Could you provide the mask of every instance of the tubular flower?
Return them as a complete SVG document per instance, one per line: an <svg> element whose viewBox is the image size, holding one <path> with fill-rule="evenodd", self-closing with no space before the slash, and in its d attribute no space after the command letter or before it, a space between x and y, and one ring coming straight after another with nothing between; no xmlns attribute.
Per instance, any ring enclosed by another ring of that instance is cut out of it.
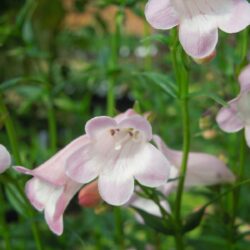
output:
<svg viewBox="0 0 250 250"><path fill-rule="evenodd" d="M159 29L167 30L179 25L179 40L187 54L195 58L203 58L209 56L215 49L218 39L218 28L227 33L235 33L240 31L247 27L250 23L250 4L245 0L167 0L149 0L146 6L145 13L147 20L154 28Z"/></svg>
<svg viewBox="0 0 250 250"><path fill-rule="evenodd" d="M151 187L157 187L167 182L169 174L170 166L168 161L160 151L149 142L152 138L152 128L148 121L142 116L131 113L125 113L124 117L119 115L119 119L102 116L94 118L87 122L85 129L89 142L74 153L67 159L66 170L67 175L75 181L83 184L88 183L98 178L98 187L100 195L105 202L114 205L121 205L126 203L132 196L134 189L134 178L143 185Z"/></svg>
<svg viewBox="0 0 250 250"><path fill-rule="evenodd" d="M209 154L203 153L190 152L189 155L187 170L185 181L185 187L187 188L195 186L204 186L213 185L221 183L229 183L234 181L235 177L231 171L227 167L223 162L214 156ZM164 155L168 158L172 165L171 173L170 178L177 178L181 166L182 158L182 152L180 151L173 150L166 146L166 145L158 135L154 135L154 140L157 146ZM177 181L172 181L161 187L161 189L165 195L169 194L177 185Z"/></svg>
<svg viewBox="0 0 250 250"><path fill-rule="evenodd" d="M50 159L38 167L33 170L28 169L21 167L16 167L16 170L20 172L26 174L31 175L34 177L26 183L25 191L28 198L32 205L39 211L44 211L45 215L45 219L51 230L57 235L61 235L63 231L63 214L68 204L77 191L81 188L82 185L72 180L66 176L65 171L66 161L69 156L77 150L88 142L88 138L85 136L81 136L73 141Z"/></svg>
<svg viewBox="0 0 250 250"><path fill-rule="evenodd" d="M218 124L222 130L229 133L236 132L240 131L241 129L245 129L245 134L246 142L250 148L250 65L248 65L241 73L239 77L240 91L239 95L228 103L228 107L223 107L219 112L216 118Z"/></svg>
<svg viewBox="0 0 250 250"><path fill-rule="evenodd" d="M7 170L8 166L9 167L11 163L11 157L9 153L6 148L2 145L0 143L0 173L2 173Z"/></svg>

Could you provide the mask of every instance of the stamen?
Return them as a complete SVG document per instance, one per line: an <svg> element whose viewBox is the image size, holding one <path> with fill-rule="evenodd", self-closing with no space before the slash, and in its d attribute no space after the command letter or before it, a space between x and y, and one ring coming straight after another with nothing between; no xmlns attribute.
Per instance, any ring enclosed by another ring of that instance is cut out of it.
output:
<svg viewBox="0 0 250 250"><path fill-rule="evenodd" d="M114 129L110 129L110 133L112 137L113 136L115 135L115 130Z"/></svg>

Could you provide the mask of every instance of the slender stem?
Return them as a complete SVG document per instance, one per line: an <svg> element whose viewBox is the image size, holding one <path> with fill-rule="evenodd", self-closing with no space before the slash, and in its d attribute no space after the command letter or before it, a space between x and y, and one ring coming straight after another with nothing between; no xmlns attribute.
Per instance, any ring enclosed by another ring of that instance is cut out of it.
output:
<svg viewBox="0 0 250 250"><path fill-rule="evenodd" d="M7 223L6 225L4 210L1 209L0 214L0 223L3 229L2 232L3 232L3 236L5 244L5 248L6 250L10 250L12 249L11 244L9 230ZM3 191L1 187L0 188L0 201L3 205L5 201L4 202Z"/></svg>
<svg viewBox="0 0 250 250"><path fill-rule="evenodd" d="M22 165L21 158L19 152L20 152L18 144L18 141L14 125L9 113L9 112L4 102L3 97L4 96L0 95L0 112L4 119L4 122L7 132L10 142L15 161L17 165ZM43 250L42 245L39 233L37 226L35 222L31 222L32 231L34 239L36 244L36 248L39 250ZM27 206L27 211L31 217L34 217L33 212L30 206ZM19 186L18 182L14 182L19 191ZM22 196L24 196L23 192L21 191Z"/></svg>
<svg viewBox="0 0 250 250"><path fill-rule="evenodd" d="M111 47L111 56L110 60L109 71L108 73L110 74L108 83L107 104L107 113L112 117L115 113L115 83L117 79L118 62L118 58L120 46L121 30L122 24L124 17L124 11L121 7L118 11L115 18L115 30L112 36Z"/></svg>
<svg viewBox="0 0 250 250"><path fill-rule="evenodd" d="M18 140L16 136L16 132L11 118L3 99L3 97L0 93L0 112L3 117L4 122L8 136L11 146L14 157L17 165L21 165L21 160L18 147Z"/></svg>
<svg viewBox="0 0 250 250"><path fill-rule="evenodd" d="M240 40L238 50L238 55L240 59L240 63L236 65L235 66L235 79L237 79L239 74L240 74L241 69L247 64L247 58L249 35L249 31L250 30L246 29L240 33ZM232 207L230 229L229 241L231 249L235 248L234 247L235 239L235 232L236 228L235 223L239 206L240 198L240 193L241 189L239 186L238 188L234 190L231 197L232 201ZM246 144L244 132L242 132L241 135L240 149L239 158L238 163L239 161L239 166L237 163L234 165L238 166L236 173L237 175L237 180L236 184L237 184L243 180L244 176L246 156L247 145Z"/></svg>
<svg viewBox="0 0 250 250"><path fill-rule="evenodd" d="M50 144L51 153L55 153L57 149L57 130L56 119L55 112L51 95L49 92L50 87L48 85L48 108L47 106L48 114L48 128L49 132Z"/></svg>
<svg viewBox="0 0 250 250"><path fill-rule="evenodd" d="M183 147L182 148L183 153L182 156L182 160L180 172L180 176L177 189L177 193L175 203L175 209L174 213L176 224L176 237L175 235L176 243L176 248L179 250L184 249L183 241L183 237L181 231L182 223L181 212L182 198L187 168L188 158L190 147L190 127L189 106L188 108L189 100L188 96L189 94L189 89L188 76L187 71L183 62L182 51L178 51L176 42L174 42L171 50L172 54L172 61L177 83L179 87L179 99L181 111L182 121ZM176 41L176 31L174 31L173 36L174 41Z"/></svg>
<svg viewBox="0 0 250 250"><path fill-rule="evenodd" d="M231 224L231 229L230 238L231 248L234 243L235 229L235 223L239 206L241 187L240 185L238 188L234 189L234 190L232 194L232 200L233 204L232 205ZM240 151L239 158L239 170L236 184L240 183L242 182L244 178L244 174L245 168L247 146L246 145L244 132L242 132L241 135Z"/></svg>

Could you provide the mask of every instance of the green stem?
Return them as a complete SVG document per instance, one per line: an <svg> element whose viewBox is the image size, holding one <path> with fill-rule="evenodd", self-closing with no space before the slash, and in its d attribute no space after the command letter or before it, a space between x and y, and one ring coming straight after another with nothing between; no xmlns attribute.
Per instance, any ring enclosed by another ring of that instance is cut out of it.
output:
<svg viewBox="0 0 250 250"><path fill-rule="evenodd" d="M0 112L4 119L4 122L8 136L11 146L15 161L17 165L22 165L21 158L19 152L20 152L18 144L18 141L14 125L9 113L9 112L4 102L3 97L4 96L0 95ZM36 244L36 248L39 250L42 250L42 245L39 233L37 226L35 222L31 222L32 231L34 239ZM28 212L31 217L34 217L33 212L30 206L28 206ZM15 182L16 187L20 190L18 182ZM21 190L22 196L24 196L23 192Z"/></svg>
<svg viewBox="0 0 250 250"><path fill-rule="evenodd" d="M240 186L234 190L232 194L232 205L231 224L231 228L230 239L231 247L233 247L235 236L235 223L239 206L240 198L241 187ZM244 132L242 132L241 135L240 151L239 160L239 170L236 184L241 183L244 178L245 165L246 159L246 155L247 147L246 145Z"/></svg>
<svg viewBox="0 0 250 250"><path fill-rule="evenodd" d="M176 243L176 249L180 250L184 249L183 240L183 236L181 232L182 222L181 214L182 198L184 187L186 172L187 170L188 158L190 147L190 127L189 106L188 108L189 103L189 99L188 97L189 93L189 89L188 76L187 71L183 62L182 54L183 52L181 50L177 51L176 35L176 31L174 31L173 36L173 41L174 39L173 45L171 49L172 55L172 62L175 74L176 80L178 84L179 88L179 99L181 111L182 121L183 147L182 148L183 153L182 156L182 160L180 172L180 176L178 184L176 197L175 202L175 209L174 213L176 224L176 237L175 235Z"/></svg>
<svg viewBox="0 0 250 250"><path fill-rule="evenodd" d="M21 160L18 147L18 140L16 136L16 132L11 118L3 99L3 97L0 93L0 112L3 117L4 122L6 129L8 137L9 138L13 154L17 165L21 165Z"/></svg>
<svg viewBox="0 0 250 250"><path fill-rule="evenodd" d="M108 85L107 102L107 111L108 115L113 116L115 113L115 85L117 78L118 62L119 64L118 60L120 45L121 33L121 29L124 17L124 12L123 8L120 8L117 13L115 19L115 30L112 36L111 47L111 54L110 63L108 71L109 77Z"/></svg>
<svg viewBox="0 0 250 250"><path fill-rule="evenodd" d="M57 132L56 117L54 108L52 98L50 93L48 93L48 108L47 106L48 112L48 128L49 132L50 144L51 153L55 153L57 149Z"/></svg>
<svg viewBox="0 0 250 250"><path fill-rule="evenodd" d="M5 249L7 250L11 250L12 248L11 249L11 244L9 230L7 223L6 225L4 210L3 211L1 206L0 217L0 222L2 229L3 227L2 233L3 231L3 236L5 244ZM0 201L3 205L5 201L4 202L3 191L1 187L0 188Z"/></svg>
<svg viewBox="0 0 250 250"><path fill-rule="evenodd" d="M240 63L236 65L235 66L235 79L238 79L238 76L243 67L247 64L247 55L249 43L249 31L250 30L246 29L240 33L240 40L238 50L238 55L240 59ZM239 206L240 198L240 193L241 189L240 187L236 189L235 189L231 196L232 202L232 209L231 216L230 231L229 240L231 249L234 249L235 233L236 228L235 223ZM244 130L241 134L240 150L239 159L239 166L235 172L237 173L237 183L241 182L243 180L245 168L246 154L247 147L245 139ZM237 162L235 165L238 166Z"/></svg>

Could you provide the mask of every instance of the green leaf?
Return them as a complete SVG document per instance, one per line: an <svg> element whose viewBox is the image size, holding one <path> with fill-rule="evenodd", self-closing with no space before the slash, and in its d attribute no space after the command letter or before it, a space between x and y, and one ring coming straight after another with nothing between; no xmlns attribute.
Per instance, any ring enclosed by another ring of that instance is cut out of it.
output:
<svg viewBox="0 0 250 250"><path fill-rule="evenodd" d="M188 232L194 229L200 225L201 221L205 211L206 207L207 206L204 206L197 211L187 216L184 220L183 229L182 227L183 233L184 233Z"/></svg>
<svg viewBox="0 0 250 250"><path fill-rule="evenodd" d="M156 216L153 215L146 212L145 211L135 207L133 207L133 208L143 219L146 225L158 232L159 232L166 235L174 235L175 231L174 225L173 224L170 220L164 221L164 219L160 217Z"/></svg>
<svg viewBox="0 0 250 250"><path fill-rule="evenodd" d="M167 44L169 39L168 38L166 35L160 34L154 34L149 36L148 36L140 41L141 43L145 43L151 41L149 42L155 41L160 42L166 45Z"/></svg>
<svg viewBox="0 0 250 250"><path fill-rule="evenodd" d="M23 198L19 191L14 184L10 183L6 183L5 185L5 189L6 195L10 203L14 208L17 212L25 217L27 217L27 207L26 202Z"/></svg>
<svg viewBox="0 0 250 250"><path fill-rule="evenodd" d="M147 79L145 80L148 80L158 86L168 95L176 99L177 97L177 90L176 86L169 77L165 75L160 73L150 72L134 72L133 74L138 77L143 77Z"/></svg>
<svg viewBox="0 0 250 250"><path fill-rule="evenodd" d="M229 106L228 105L227 102L225 102L222 98L215 94L210 92L199 91L197 92L192 93L188 96L191 97L207 97L213 100L219 104L225 107Z"/></svg>

